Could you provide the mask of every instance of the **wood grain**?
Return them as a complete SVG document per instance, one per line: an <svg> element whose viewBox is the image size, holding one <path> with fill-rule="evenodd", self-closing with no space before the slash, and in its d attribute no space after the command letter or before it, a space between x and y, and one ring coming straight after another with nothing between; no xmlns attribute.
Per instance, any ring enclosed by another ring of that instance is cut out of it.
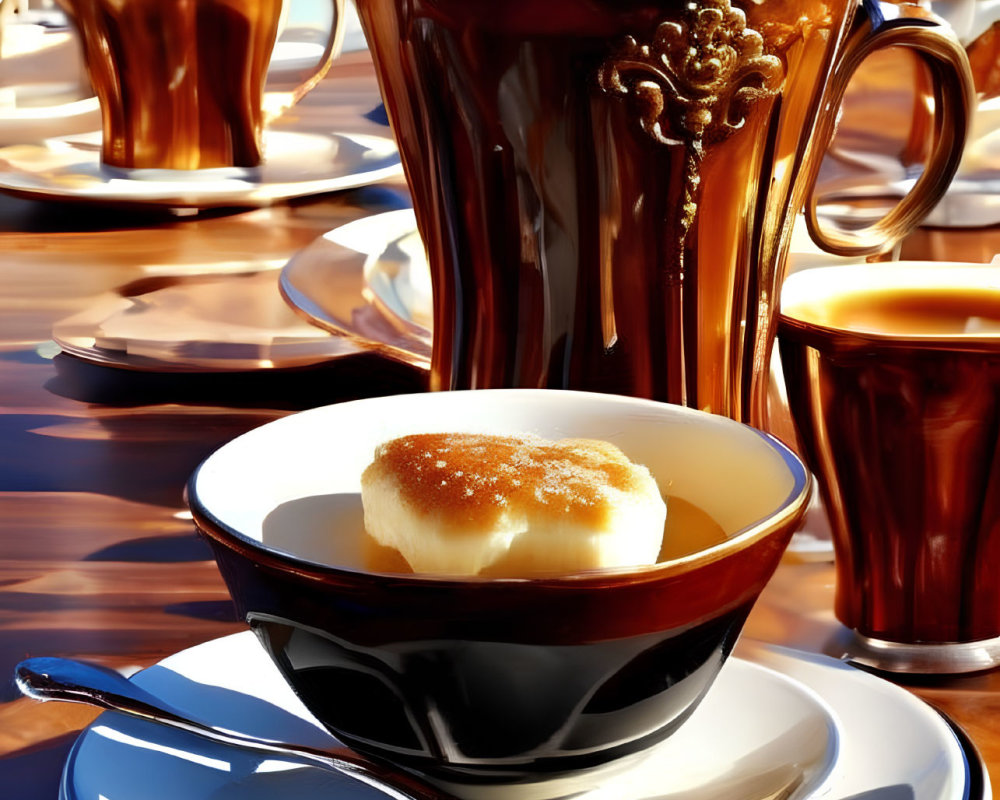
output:
<svg viewBox="0 0 1000 800"><path fill-rule="evenodd" d="M217 209L186 219L158 210L79 206L0 197L0 796L28 800L54 799L59 772L73 736L95 716L89 708L59 703L40 704L20 697L10 679L15 665L27 656L56 655L87 659L127 671L146 667L179 650L242 629L208 549L197 536L183 500L183 484L200 461L229 438L297 409L367 394L422 390L420 378L404 368L375 369L369 356L302 369L216 375L145 374L89 364L65 355L50 356L51 326L110 292L136 294L175 279L279 269L293 254L330 229L368 213L407 203L404 183L398 179L382 185L253 210ZM367 55L350 54L340 59L326 79L283 123L310 130L346 130L386 136L389 128L363 116L378 106L377 87Z"/></svg>

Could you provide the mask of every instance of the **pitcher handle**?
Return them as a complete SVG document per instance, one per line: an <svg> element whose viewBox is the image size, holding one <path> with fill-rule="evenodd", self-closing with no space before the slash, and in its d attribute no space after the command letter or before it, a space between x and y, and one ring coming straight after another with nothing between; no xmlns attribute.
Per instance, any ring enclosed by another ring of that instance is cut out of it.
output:
<svg viewBox="0 0 1000 800"><path fill-rule="evenodd" d="M329 70L332 63L340 53L343 42L345 24L344 0L330 0L332 15L331 22L323 52L315 65L304 69L291 68L282 70L271 70L268 74L268 85L273 88L265 89L262 106L265 124L268 124L301 99L321 81ZM294 0L283 0L286 8Z"/></svg>
<svg viewBox="0 0 1000 800"><path fill-rule="evenodd" d="M814 242L828 252L844 256L871 256L883 253L919 225L947 191L961 160L975 99L973 83L967 54L950 27L930 12L918 6L879 3L863 0L867 21L856 30L833 70L828 101L831 112L840 106L852 75L864 59L877 49L892 46L911 48L929 68L934 99L934 130L936 135L924 170L911 189L890 212L872 225L857 231L825 230L819 224L815 186L822 158L813 159L805 212L807 227ZM815 140L827 148L834 137L837 113L823 114Z"/></svg>

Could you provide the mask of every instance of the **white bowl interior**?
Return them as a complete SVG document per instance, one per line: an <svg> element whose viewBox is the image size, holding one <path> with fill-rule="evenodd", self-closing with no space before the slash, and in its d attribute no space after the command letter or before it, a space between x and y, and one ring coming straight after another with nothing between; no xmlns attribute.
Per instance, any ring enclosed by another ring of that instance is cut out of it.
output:
<svg viewBox="0 0 1000 800"><path fill-rule="evenodd" d="M301 412L255 429L223 446L202 464L190 488L192 501L225 526L250 539L310 561L345 566L357 564L352 544L363 529L359 481L378 444L401 435L425 432L531 433L552 439L579 437L606 439L617 445L634 461L646 465L658 481L662 494L685 499L708 513L730 536L774 514L791 499L797 480L781 452L759 432L728 419L673 406L617 396L545 390L501 390L396 396L353 402Z"/></svg>

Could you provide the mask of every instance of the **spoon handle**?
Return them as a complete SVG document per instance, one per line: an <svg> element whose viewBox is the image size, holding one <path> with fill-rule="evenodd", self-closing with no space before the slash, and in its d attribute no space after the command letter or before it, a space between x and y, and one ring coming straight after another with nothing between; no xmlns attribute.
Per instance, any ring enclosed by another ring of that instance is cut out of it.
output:
<svg viewBox="0 0 1000 800"><path fill-rule="evenodd" d="M273 740L251 737L238 732L216 727L191 719L113 670L101 666L63 658L37 657L20 662L15 671L15 682L24 695L41 701L56 700L80 703L118 712L177 729L217 742L265 753L296 757L337 771L366 784L397 800L443 800L443 793L419 783L417 779L408 775L381 769L346 750L335 755L330 752Z"/></svg>

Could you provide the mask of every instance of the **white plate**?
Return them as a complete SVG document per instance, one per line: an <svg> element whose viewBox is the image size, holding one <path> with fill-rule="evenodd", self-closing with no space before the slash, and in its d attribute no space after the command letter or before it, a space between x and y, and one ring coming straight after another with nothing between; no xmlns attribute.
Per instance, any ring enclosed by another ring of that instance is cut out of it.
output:
<svg viewBox="0 0 1000 800"><path fill-rule="evenodd" d="M350 339L361 346L402 362L429 369L431 346L431 296L429 272L411 208L370 215L328 232L297 253L282 269L279 286L287 302L317 326Z"/></svg>
<svg viewBox="0 0 1000 800"><path fill-rule="evenodd" d="M0 27L0 145L31 142L54 136L81 133L99 128L101 124L99 105L84 74L74 33L64 26L54 26L40 17L38 22L10 21Z"/></svg>
<svg viewBox="0 0 1000 800"><path fill-rule="evenodd" d="M265 161L259 168L193 171L145 170L141 179L100 164L100 132L56 138L36 144L14 145L0 148L0 190L36 198L122 205L156 205L181 208L199 208L221 206L263 206L294 197L359 187L402 173L395 143L389 138L363 134L339 133L303 133L291 131L265 130L264 135Z"/></svg>
<svg viewBox="0 0 1000 800"><path fill-rule="evenodd" d="M205 275L175 278L173 284L148 292L126 297L113 293L105 294L85 310L54 324L52 337L64 352L94 363L130 369L165 371L242 371L306 366L356 354L360 350L343 337L336 337L305 322L282 301L276 287L277 273L273 269L249 274Z"/></svg>
<svg viewBox="0 0 1000 800"><path fill-rule="evenodd" d="M635 768L611 779L605 787L581 795L588 800L675 800L782 798L847 798L828 790L844 771L867 773L859 782L872 786L917 780L918 788L924 786L928 752L932 748L943 772L961 777L962 754L946 729L925 725L907 733L913 741L913 760L901 774L889 774L876 762L841 763L836 713L803 682L791 680L770 669L734 657L726 664L710 694L682 729ZM354 800L381 795L323 769L220 745L172 729L106 712L76 741L65 768L61 793L62 800L92 800L103 796L115 800L217 800L224 797L257 800L293 797L297 800ZM228 729L319 747L334 748L340 746L303 708L250 632L215 640L177 654L132 678L182 711ZM883 702L875 715L858 712L854 716L872 727L872 736L891 732L894 718ZM956 800L962 795L919 790L913 800ZM538 796L529 787L519 787L514 797ZM942 740L920 738L926 734L941 734ZM475 797L487 797L491 792L476 792Z"/></svg>
<svg viewBox="0 0 1000 800"><path fill-rule="evenodd" d="M944 717L906 690L842 662L826 656L770 646L743 639L737 647L737 653L812 688L835 710L841 726L840 750L832 778L821 797L825 800L991 800L992 793L988 775L979 755L962 733L962 742Z"/></svg>

